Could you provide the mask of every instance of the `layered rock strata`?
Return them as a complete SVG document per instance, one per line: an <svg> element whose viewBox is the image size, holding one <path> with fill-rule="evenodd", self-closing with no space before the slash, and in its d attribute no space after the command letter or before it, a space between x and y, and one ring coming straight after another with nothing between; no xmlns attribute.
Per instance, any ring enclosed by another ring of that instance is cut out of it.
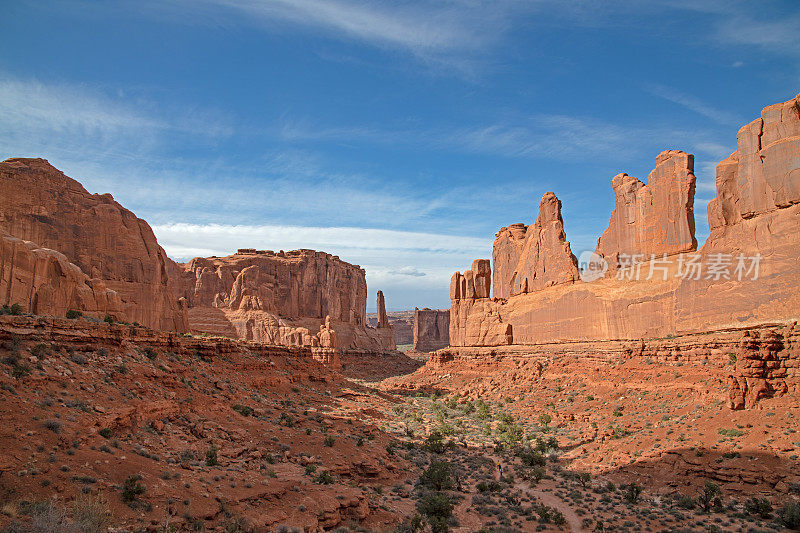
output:
<svg viewBox="0 0 800 533"><path fill-rule="evenodd" d="M636 360L642 363L655 362L708 369L710 376L722 368L722 380L715 394L723 395L728 406L735 410L752 408L762 399L788 395L796 397L800 394L800 327L796 321L784 323L680 335L675 337L627 340L576 341L563 343L547 343L493 347L489 350L481 347L453 347L440 350L431 356L427 366L444 373L450 368L468 367L471 362L485 358L494 365L500 357L544 362L560 357L577 357L586 362L616 364L628 360Z"/></svg>
<svg viewBox="0 0 800 533"><path fill-rule="evenodd" d="M457 272L451 277L450 294L451 301L449 339L451 346L493 346L513 343L513 328L511 324L504 321L500 314L501 304L488 298L488 284L491 277L490 261L486 259L473 260L472 268L463 273ZM478 288L476 292L476 279Z"/></svg>

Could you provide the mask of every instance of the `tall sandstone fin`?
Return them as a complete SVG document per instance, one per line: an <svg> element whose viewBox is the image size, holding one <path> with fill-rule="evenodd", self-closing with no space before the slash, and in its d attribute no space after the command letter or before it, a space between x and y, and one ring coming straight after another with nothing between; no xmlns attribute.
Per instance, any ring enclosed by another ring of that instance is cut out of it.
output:
<svg viewBox="0 0 800 533"><path fill-rule="evenodd" d="M494 297L504 299L514 295L537 291L550 286L565 283L571 283L579 279L577 260L572 253L564 231L560 201L553 192L547 192L541 200L537 219L533 225L516 224L502 229L497 233L493 246L494 278L493 283Z"/></svg>
<svg viewBox="0 0 800 533"><path fill-rule="evenodd" d="M493 276L492 293L495 298L507 299L511 294L512 279L526 241L525 239L528 227L522 223L517 223L500 229L496 234L493 246L492 262L493 268Z"/></svg>
<svg viewBox="0 0 800 533"><path fill-rule="evenodd" d="M766 107L761 111L761 116L740 129L737 135L737 150L717 166L717 197L708 204L709 223L712 233L738 223L742 220L800 203L800 94L791 100Z"/></svg>
<svg viewBox="0 0 800 533"><path fill-rule="evenodd" d="M511 280L511 295L533 292L554 285L573 282L579 279L577 260L572 253L564 231L560 200L551 192L547 192L540 201L539 213L536 222L527 228L525 243Z"/></svg>
<svg viewBox="0 0 800 533"><path fill-rule="evenodd" d="M653 253L658 256L665 254L669 255L695 250L697 246L695 234L693 206L696 179L694 173L694 156L679 150L669 150L660 153L655 160L655 169L648 175L647 184L622 172L613 178L612 185L616 198L615 206L611 216L609 226L598 240L596 252L605 258L612 270L620 266L620 256L638 256L639 261L649 259Z"/></svg>

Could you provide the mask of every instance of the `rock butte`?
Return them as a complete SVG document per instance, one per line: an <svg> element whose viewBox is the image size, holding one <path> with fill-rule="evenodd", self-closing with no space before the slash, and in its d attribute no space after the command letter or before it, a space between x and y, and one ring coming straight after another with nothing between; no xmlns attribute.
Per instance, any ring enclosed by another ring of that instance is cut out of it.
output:
<svg viewBox="0 0 800 533"><path fill-rule="evenodd" d="M717 166L717 197L707 205L711 236L697 252L703 265L713 264L720 254L730 254L730 278L702 275L700 279L685 279L677 273L682 255L696 251L693 218L694 187L693 156L673 149L659 154L646 184L624 173L614 177L611 184L617 199L608 227L599 239L596 252L609 262L609 270L601 280L583 282L563 230L559 201L552 192L543 196L536 222L531 226L516 224L500 229L495 238L493 252L493 299L487 291L492 266L485 258L474 261L470 270L452 275L450 291L451 302L450 345L456 347L527 345L556 342L649 339L796 321L800 315L800 181L800 95L789 101L766 107L760 117L738 131L736 151ZM792 344L771 349L773 354L783 360L789 388L797 394L800 380L796 363L798 349ZM758 279L745 272L741 282L735 272L739 253L748 258L760 256ZM618 277L621 254L638 255L640 278Z"/></svg>
<svg viewBox="0 0 800 533"><path fill-rule="evenodd" d="M116 202L110 194L90 194L76 181L66 176L43 159L12 158L0 163L0 229L17 238L35 243L39 247L58 251L92 280L102 280L109 289L116 292L122 304L122 318L156 329L181 332L188 331L185 303L173 297L174 283L169 274L171 261L159 245L149 225ZM17 303L29 310L34 302L24 298ZM95 303L78 309L93 312ZM0 301L11 303L7 294L1 294Z"/></svg>
<svg viewBox="0 0 800 533"><path fill-rule="evenodd" d="M310 250L279 252L242 249L230 256L219 258L196 258L183 265L177 265L174 276L179 277L182 291L174 295L187 301L189 327L191 331L278 345L313 346L317 344L313 337L327 315L337 335L340 348L373 351L391 350L395 348L391 326L372 328L365 323L367 289L364 270L327 253ZM382 301L383 296L380 292L377 300Z"/></svg>
<svg viewBox="0 0 800 533"><path fill-rule="evenodd" d="M93 194L42 159L12 158L0 163L0 305L20 304L26 312L63 316L70 309L98 318L109 316L164 331L205 333L271 344L317 347L322 359L331 357L321 352L340 349L378 352L395 349L392 331L388 322L378 329L367 326L365 316L367 289L364 270L323 252L304 250L277 253L247 249L225 258L196 258L184 265L173 262L160 247L149 225L116 202L110 194Z"/></svg>

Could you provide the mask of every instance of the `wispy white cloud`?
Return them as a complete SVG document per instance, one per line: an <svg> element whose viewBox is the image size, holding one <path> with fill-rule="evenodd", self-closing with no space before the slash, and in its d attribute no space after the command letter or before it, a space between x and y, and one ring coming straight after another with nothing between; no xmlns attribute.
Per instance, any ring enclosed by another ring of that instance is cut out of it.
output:
<svg viewBox="0 0 800 533"><path fill-rule="evenodd" d="M97 156L133 159L145 152L153 153L166 135L205 141L232 135L232 127L213 113L191 109L167 110L157 107L143 99L113 95L79 84L51 82L44 83L34 79L15 78L0 73L0 141L3 150L16 155L70 154L91 153Z"/></svg>
<svg viewBox="0 0 800 533"><path fill-rule="evenodd" d="M389 271L388 273L392 275L399 275L406 276L419 277L426 276L426 273L417 269L416 267L410 266L405 266L399 269Z"/></svg>
<svg viewBox="0 0 800 533"><path fill-rule="evenodd" d="M158 14L171 13L174 20L189 24L198 23L217 25L249 25L274 33L305 31L344 41L356 42L381 49L406 53L431 66L434 73L442 67L468 77L474 76L476 68L475 59L483 56L511 30L517 14L538 10L542 4L552 4L554 0L539 0L524 2L517 0L462 0L403 2L355 0L160 0L145 2L137 6L137 10L149 10Z"/></svg>
<svg viewBox="0 0 800 533"><path fill-rule="evenodd" d="M800 13L785 16L772 20L761 20L750 13L735 13L722 19L716 29L714 36L722 43L749 46L754 46L767 50L787 55L800 56Z"/></svg>
<svg viewBox="0 0 800 533"><path fill-rule="evenodd" d="M466 268L475 257L491 257L491 239L430 233L351 227L315 227L272 225L239 225L171 223L154 225L153 229L160 243L171 257L182 262L196 256L225 256L240 248L271 249L275 251L308 248L322 250L339 256L345 261L359 265L365 269L370 290L383 289L392 308L411 308L415 305L446 306L450 275L456 270Z"/></svg>
<svg viewBox="0 0 800 533"><path fill-rule="evenodd" d="M361 2L345 0L193 0L193 4L202 3L244 15L255 23L271 23L277 20L305 26L311 26L338 33L351 38L381 45L402 47L414 50L462 48L479 46L479 42L467 41L468 29L464 23L464 18L455 5L443 3L432 9L433 4L413 5L393 5L383 2Z"/></svg>
<svg viewBox="0 0 800 533"><path fill-rule="evenodd" d="M279 225L241 225L169 223L152 225L166 251L172 250L175 258L184 259L191 258L194 251L200 251L202 255L226 255L240 248L285 249L311 248L334 252L345 249L350 250L353 254L396 252L450 254L468 254L485 249L487 240L480 238L418 232L357 227L322 227ZM408 275L406 270L398 275Z"/></svg>
<svg viewBox="0 0 800 533"><path fill-rule="evenodd" d="M683 130L662 126L644 126L604 120L595 117L539 114L508 122L498 122L482 125L403 129L394 130L385 125L381 128L366 126L345 126L329 127L302 120L286 122L277 133L284 141L297 143L316 141L344 144L357 143L413 147L420 149L519 158L541 158L558 160L593 157L603 157L616 159L647 156L653 144L662 143L663 148L673 147L716 155L725 152L724 146L712 140L716 136L708 129ZM680 145L669 145L679 140Z"/></svg>
<svg viewBox="0 0 800 533"><path fill-rule="evenodd" d="M742 119L734 114L723 110L720 110L696 97L673 88L658 84L645 84L645 90L651 94L674 103L710 119L715 122L725 125L735 126L742 123Z"/></svg>
<svg viewBox="0 0 800 533"><path fill-rule="evenodd" d="M770 9L762 3L740 0L659 0L661 4L669 8L696 12L711 16L709 32L706 37L721 45L733 45L754 46L769 52L790 56L800 56L800 13L796 8ZM738 61L733 64L734 68L741 66L743 62ZM772 17L766 14L772 12Z"/></svg>

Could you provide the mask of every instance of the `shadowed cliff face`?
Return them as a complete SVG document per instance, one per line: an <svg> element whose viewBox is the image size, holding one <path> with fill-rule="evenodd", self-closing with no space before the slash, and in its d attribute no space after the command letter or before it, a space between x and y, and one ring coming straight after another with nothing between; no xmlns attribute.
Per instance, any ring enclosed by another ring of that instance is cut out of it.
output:
<svg viewBox="0 0 800 533"><path fill-rule="evenodd" d="M0 304L9 306L16 303L22 306L22 310L36 314L45 315L65 316L69 310L79 311L89 316L100 318L110 315L119 320L127 320L119 295L108 288L103 280L88 278L77 265L70 263L64 255L56 251L40 247L29 241L24 241L0 231Z"/></svg>
<svg viewBox="0 0 800 533"><path fill-rule="evenodd" d="M694 181L692 155L673 150L660 153L646 183L622 173L611 182L617 201L608 227L598 240L597 259L608 261L608 271L597 281L584 282L575 276L568 260L571 255L559 216L543 216L554 210L540 208L539 220L532 226L515 224L498 231L494 251L494 300L469 289L472 272L456 273L451 284L451 316L450 343L454 346L492 346L575 340L637 339L755 325L766 322L796 320L800 315L800 186L800 107L798 98L763 109L761 117L739 130L737 151L717 166L717 198L708 205L711 235L699 250L694 236L693 213ZM545 220L550 220L553 238L541 238L543 231L530 231ZM549 194L542 199L542 207L555 203Z"/></svg>
<svg viewBox="0 0 800 533"><path fill-rule="evenodd" d="M449 334L450 310L435 310L424 308L426 309L415 309L414 313L413 340L413 349L419 352L429 352L449 346Z"/></svg>

